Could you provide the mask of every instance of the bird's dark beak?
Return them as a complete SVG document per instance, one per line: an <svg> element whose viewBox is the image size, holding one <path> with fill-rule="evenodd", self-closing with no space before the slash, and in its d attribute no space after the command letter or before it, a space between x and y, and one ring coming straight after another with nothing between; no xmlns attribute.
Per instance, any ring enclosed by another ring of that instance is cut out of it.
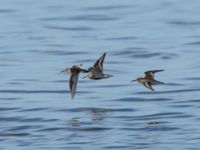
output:
<svg viewBox="0 0 200 150"><path fill-rule="evenodd" d="M131 80L131 82L133 82L137 81L136 78L135 80Z"/></svg>
<svg viewBox="0 0 200 150"><path fill-rule="evenodd" d="M64 70L63 70L59 73L64 73L66 71Z"/></svg>
<svg viewBox="0 0 200 150"><path fill-rule="evenodd" d="M83 69L80 70L84 73L88 73L90 71Z"/></svg>

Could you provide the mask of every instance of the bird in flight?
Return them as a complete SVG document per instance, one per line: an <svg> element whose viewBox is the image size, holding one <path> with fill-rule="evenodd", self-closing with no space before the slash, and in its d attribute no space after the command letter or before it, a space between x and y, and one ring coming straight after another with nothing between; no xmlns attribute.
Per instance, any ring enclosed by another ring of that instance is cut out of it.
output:
<svg viewBox="0 0 200 150"><path fill-rule="evenodd" d="M69 81L69 85L71 97L73 99L75 95L77 86L78 79L80 72L87 73L88 71L84 69L81 68L82 64L78 66L76 65L75 65L69 68L67 68L61 72L67 72L70 76Z"/></svg>
<svg viewBox="0 0 200 150"><path fill-rule="evenodd" d="M134 80L132 80L132 82L136 81L141 84L145 86L147 88L153 91L154 91L153 87L152 87L153 85L164 84L163 82L158 81L154 79L155 73L160 72L165 70L152 70L144 72L145 76L144 77L140 77Z"/></svg>
<svg viewBox="0 0 200 150"><path fill-rule="evenodd" d="M93 66L88 69L89 72L87 76L89 79L96 80L108 78L113 76L112 75L104 74L103 69L103 64L106 54L107 53L103 53L103 55L95 62Z"/></svg>

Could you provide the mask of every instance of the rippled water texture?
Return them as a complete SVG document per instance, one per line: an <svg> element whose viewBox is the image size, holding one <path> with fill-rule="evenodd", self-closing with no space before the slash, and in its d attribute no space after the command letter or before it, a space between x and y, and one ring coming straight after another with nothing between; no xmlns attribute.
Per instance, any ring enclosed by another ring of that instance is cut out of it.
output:
<svg viewBox="0 0 200 150"><path fill-rule="evenodd" d="M142 150L198 150L200 146L200 50L200 1L172 0L155 1L142 0L138 1L134 0L117 1L113 0L83 0L72 1L62 0L16 0L12 1L2 0L0 8L0 78L0 150L14 150L18 149L39 150L56 150L94 150L110 149L125 150L135 149ZM69 76L59 72L68 66L83 64L83 68L89 68L103 53L107 52L104 65L105 72L115 77L96 81L87 79L81 74L79 80L76 96L72 101L69 93L68 80ZM142 76L144 71L153 69L165 69L165 71L157 74L156 78L160 81L165 82L165 85L155 86L155 93L149 90L135 82L129 82L137 77Z"/></svg>

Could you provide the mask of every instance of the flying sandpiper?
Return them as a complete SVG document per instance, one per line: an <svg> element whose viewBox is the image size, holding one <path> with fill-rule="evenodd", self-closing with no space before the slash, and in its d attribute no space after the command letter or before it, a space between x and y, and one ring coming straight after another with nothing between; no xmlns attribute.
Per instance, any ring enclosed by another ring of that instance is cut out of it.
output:
<svg viewBox="0 0 200 150"><path fill-rule="evenodd" d="M106 54L107 53L103 53L103 55L95 62L93 66L88 69L89 72L87 76L85 77L89 77L87 78L94 80L98 80L108 78L113 76L109 75L103 73L103 64Z"/></svg>
<svg viewBox="0 0 200 150"><path fill-rule="evenodd" d="M69 81L69 85L71 97L73 99L75 95L76 91L77 84L79 75L80 72L87 73L88 73L88 71L84 69L81 68L82 64L78 66L76 65L75 65L69 68L67 68L61 72L67 72L70 76Z"/></svg>
<svg viewBox="0 0 200 150"><path fill-rule="evenodd" d="M155 90L151 87L154 85L163 84L165 83L158 81L154 79L154 74L158 72L165 71L163 70L151 70L149 71L144 72L145 76L144 77L140 77L135 80L131 80L133 81L131 82L136 81L141 84L145 86L147 88L153 91Z"/></svg>

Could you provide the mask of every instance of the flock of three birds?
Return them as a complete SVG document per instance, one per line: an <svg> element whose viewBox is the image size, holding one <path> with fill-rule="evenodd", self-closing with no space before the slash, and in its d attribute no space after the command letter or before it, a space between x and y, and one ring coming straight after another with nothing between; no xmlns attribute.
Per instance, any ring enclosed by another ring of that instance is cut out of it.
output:
<svg viewBox="0 0 200 150"><path fill-rule="evenodd" d="M61 72L66 72L70 75L69 84L70 92L72 99L74 98L76 91L76 90L78 79L80 72L87 73L88 73L86 77L93 80L98 80L107 78L112 77L112 75L104 74L103 69L103 64L106 54L105 52L94 64L94 65L87 70L81 68L82 65L76 66L78 65L75 65L69 68L67 68L63 71ZM149 71L144 72L145 76L144 77L140 77L135 80L133 80L131 81L136 81L143 85L147 88L153 91L155 90L151 87L154 85L163 84L165 83L158 81L154 79L154 74L158 72L165 71L163 70L151 70Z"/></svg>

